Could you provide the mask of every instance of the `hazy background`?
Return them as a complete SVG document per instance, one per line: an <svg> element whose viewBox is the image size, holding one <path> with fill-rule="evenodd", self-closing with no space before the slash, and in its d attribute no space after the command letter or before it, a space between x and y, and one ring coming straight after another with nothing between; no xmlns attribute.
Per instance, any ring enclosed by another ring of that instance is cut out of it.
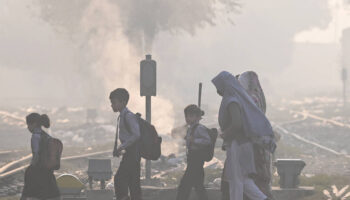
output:
<svg viewBox="0 0 350 200"><path fill-rule="evenodd" d="M139 62L143 59L145 54L151 53L158 64L158 94L153 105L153 119L165 129L176 123L174 116L181 114L184 106L197 101L197 89L199 81L204 83L203 103L206 108L218 109L220 99L209 81L222 70L228 70L235 74L248 70L255 70L259 74L268 102L285 98L322 94L341 98L340 60L341 56L340 42L342 29L349 26L350 12L346 1L338 0L267 0L263 1L243 0L238 1L228 0L146 0L142 1L132 0L65 0L55 1L33 0L0 0L0 107L12 107L38 105L50 107L57 106L74 106L109 110L108 93L119 86L129 88L132 98L130 107L136 111L144 111L144 99L139 96Z"/></svg>

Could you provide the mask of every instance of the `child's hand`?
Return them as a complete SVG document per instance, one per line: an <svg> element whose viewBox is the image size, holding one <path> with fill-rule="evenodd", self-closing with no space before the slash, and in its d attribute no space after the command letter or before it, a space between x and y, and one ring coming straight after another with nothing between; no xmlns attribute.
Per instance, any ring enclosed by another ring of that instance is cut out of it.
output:
<svg viewBox="0 0 350 200"><path fill-rule="evenodd" d="M117 157L117 150L118 149L114 148L113 153L113 157Z"/></svg>
<svg viewBox="0 0 350 200"><path fill-rule="evenodd" d="M119 157L117 155L118 149L115 147L114 146L113 153L113 157Z"/></svg>
<svg viewBox="0 0 350 200"><path fill-rule="evenodd" d="M124 155L125 151L124 148L120 147L115 151L117 152L113 152L113 156L118 157L120 157L123 153Z"/></svg>

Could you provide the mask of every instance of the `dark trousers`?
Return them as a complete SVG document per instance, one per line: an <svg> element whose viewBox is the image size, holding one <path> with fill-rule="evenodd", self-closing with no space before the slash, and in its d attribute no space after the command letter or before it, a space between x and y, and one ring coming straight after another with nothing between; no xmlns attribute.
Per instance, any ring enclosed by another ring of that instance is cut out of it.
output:
<svg viewBox="0 0 350 200"><path fill-rule="evenodd" d="M202 158L198 153L194 153L190 152L188 155L187 160L187 167L185 172L181 180L180 184L178 188L177 196L176 200L187 200L193 187L194 187L198 197L198 199L203 200L208 200L207 192L206 191L204 187L204 162Z"/></svg>
<svg viewBox="0 0 350 200"><path fill-rule="evenodd" d="M115 192L117 200L118 200L126 196L128 196L130 190L130 194L131 200L141 200L141 196L140 175L140 155L139 150L137 145L132 145L134 146L131 146L126 149L126 153L124 154L116 175L114 176L114 180Z"/></svg>
<svg viewBox="0 0 350 200"><path fill-rule="evenodd" d="M222 179L221 184L222 200L230 200L229 187L229 183L223 180L223 176Z"/></svg>

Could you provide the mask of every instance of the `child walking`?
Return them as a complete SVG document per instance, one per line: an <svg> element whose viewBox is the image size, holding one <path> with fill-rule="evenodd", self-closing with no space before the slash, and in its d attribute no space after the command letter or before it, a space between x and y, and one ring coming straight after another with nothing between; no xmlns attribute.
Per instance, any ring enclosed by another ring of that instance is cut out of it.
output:
<svg viewBox="0 0 350 200"><path fill-rule="evenodd" d="M177 200L187 200L193 187L194 187L199 200L208 200L207 193L204 187L204 157L205 157L204 153L208 153L204 149L211 144L211 141L208 130L205 126L199 123L204 113L198 106L194 105L189 105L184 109L185 119L188 126L186 137L185 136L187 151L187 167L179 185L177 195Z"/></svg>
<svg viewBox="0 0 350 200"><path fill-rule="evenodd" d="M119 167L114 179L115 192L117 200L129 200L129 190L130 194L131 200L141 200L140 173L140 162L141 158L139 150L139 139L141 135L139 125L136 116L126 107L128 103L129 99L129 94L127 90L123 88L118 88L110 93L109 97L111 102L111 106L114 112L119 112L119 116L117 121L117 130L113 155L115 157L123 156ZM121 145L118 147L117 143L119 138Z"/></svg>
<svg viewBox="0 0 350 200"><path fill-rule="evenodd" d="M44 156L46 156L47 147L45 142L50 136L41 127L50 128L50 122L49 117L45 114L41 115L37 113L31 113L26 117L26 121L27 125L29 131L32 135L31 139L32 159L30 166L26 169L25 173L24 184L24 188L22 192L21 200L34 199L60 199L60 194L57 185L53 170L49 169L44 166Z"/></svg>

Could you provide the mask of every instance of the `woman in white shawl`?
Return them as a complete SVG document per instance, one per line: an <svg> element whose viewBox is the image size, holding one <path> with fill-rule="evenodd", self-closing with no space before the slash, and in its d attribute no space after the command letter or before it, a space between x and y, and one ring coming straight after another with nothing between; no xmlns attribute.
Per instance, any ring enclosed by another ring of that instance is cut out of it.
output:
<svg viewBox="0 0 350 200"><path fill-rule="evenodd" d="M263 200L268 199L258 188L250 177L254 174L256 174L253 146L252 142L258 143L274 151L273 140L273 134L271 125L265 116L233 75L228 72L223 71L212 80L213 83L217 89L218 94L222 96L222 100L219 113L219 123L220 127L223 132L224 146L227 155L223 175L223 181L228 183L228 195L224 194L224 198L231 200L242 200L244 193L250 200Z"/></svg>

